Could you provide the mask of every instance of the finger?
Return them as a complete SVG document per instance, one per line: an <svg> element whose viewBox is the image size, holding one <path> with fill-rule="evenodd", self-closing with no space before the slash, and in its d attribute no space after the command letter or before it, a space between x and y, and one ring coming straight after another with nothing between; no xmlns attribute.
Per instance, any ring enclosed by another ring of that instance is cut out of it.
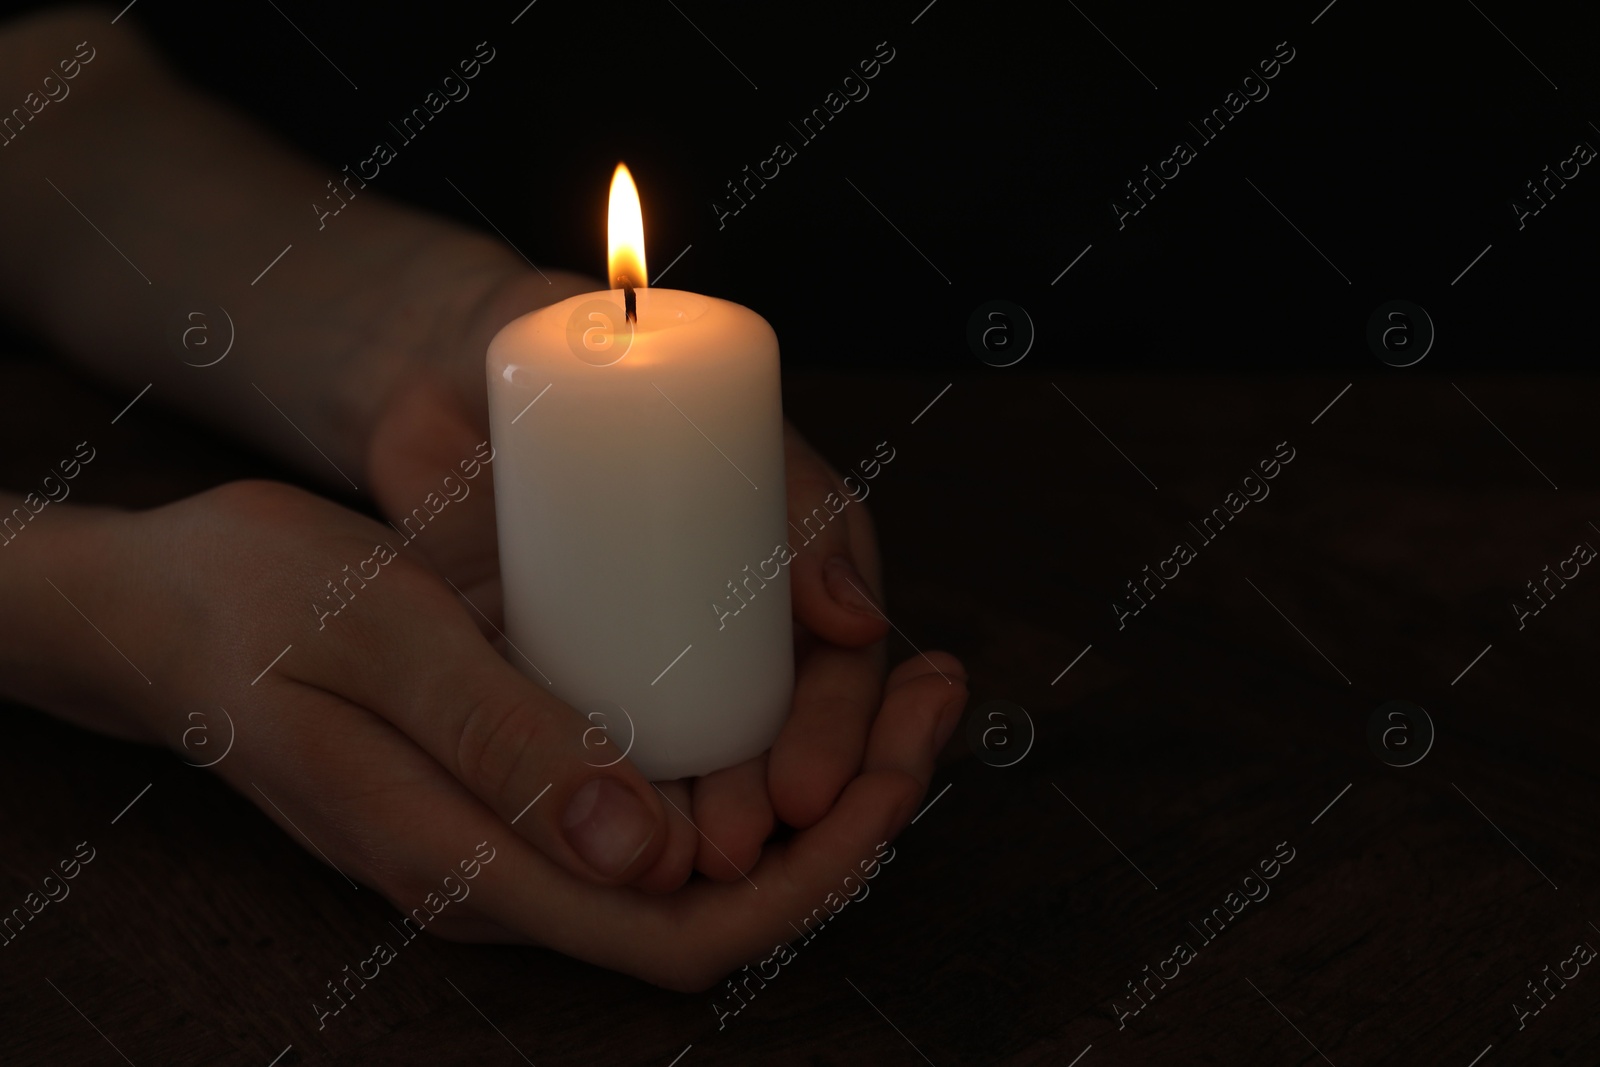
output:
<svg viewBox="0 0 1600 1067"><path fill-rule="evenodd" d="M694 867L713 880L728 881L742 878L759 860L764 843L774 828L774 811L768 795L767 774L768 755L764 754L746 762L697 778L693 786L693 812L696 824L701 833Z"/></svg>
<svg viewBox="0 0 1600 1067"><path fill-rule="evenodd" d="M444 936L540 945L683 992L706 989L730 970L796 937L791 922L803 922L833 894L842 899L894 857L876 846L891 839L913 814L925 790L904 772L883 769L853 781L827 819L787 842L767 848L749 883L698 881L670 895L648 895L626 887L598 887L570 874L522 839L408 739L376 717L328 694L310 690L295 723L277 698L245 724L236 758L220 764L245 791L257 779L282 807L284 832L328 857L345 873L382 891L403 913L400 935L410 938L418 929ZM282 747L266 755L252 748L263 732L292 735L304 759L285 759ZM303 762L312 762L325 773L308 778Z"/></svg>
<svg viewBox="0 0 1600 1067"><path fill-rule="evenodd" d="M910 658L890 673L882 708L873 725L862 766L863 773L894 769L913 777L925 789L931 779L937 757L959 721L968 697L963 667L953 655L935 651Z"/></svg>
<svg viewBox="0 0 1600 1067"><path fill-rule="evenodd" d="M876 875L894 854L883 855L878 846L890 840L913 815L923 792L914 779L899 771L887 770L861 776L851 783L828 818L786 842L769 846L747 881L697 881L668 896L649 896L625 889L588 887L561 873L515 842L501 849L495 865L485 867L475 899L484 914L557 951L682 992L705 991L742 963L769 956L780 943L800 944L794 922L814 934L818 922L801 917L830 915L825 901L838 908L853 886Z"/></svg>
<svg viewBox="0 0 1600 1067"><path fill-rule="evenodd" d="M801 623L821 638L835 644L857 647L882 639L889 625L874 603L879 584L875 538L864 502L870 492L870 483L856 476L843 482L827 463L790 427L786 427L786 459L788 516L796 554L790 564L793 611Z"/></svg>
<svg viewBox="0 0 1600 1067"><path fill-rule="evenodd" d="M644 891L658 894L669 893L683 886L693 872L699 834L690 819L691 791L689 779L652 783L666 805L666 820L668 828L668 842L654 866L634 880L633 884Z"/></svg>
<svg viewBox="0 0 1600 1067"><path fill-rule="evenodd" d="M291 732L307 746L303 755L327 771L321 795L303 796L307 780L300 762L275 755L264 774L232 760L219 765L267 786L294 822L284 830L324 851L347 873L378 888L407 916L400 935L414 936L413 927L443 935L537 944L680 991L704 991L746 961L768 958L781 942L803 950L803 940L896 858L882 847L911 819L926 790L916 778L896 768L868 771L853 781L824 820L786 842L768 847L747 882L697 882L669 895L655 896L620 887L596 887L564 870L527 843L400 733L372 716L322 693L325 706L304 708L316 721ZM261 726L286 729L281 708L273 707L254 720ZM242 757L261 759L249 749L254 729L241 734ZM349 838L348 828L357 826L360 842ZM441 890L444 870L453 880Z"/></svg>
<svg viewBox="0 0 1600 1067"><path fill-rule="evenodd" d="M842 648L827 644L816 644L799 663L791 712L771 749L768 776L769 790L776 816L791 827L806 828L822 818L860 767L871 723L879 708L883 654L881 643L866 649Z"/></svg>
<svg viewBox="0 0 1600 1067"><path fill-rule="evenodd" d="M487 460L494 454L487 435L446 385L419 378L397 387L375 426L368 446L367 468L377 504L404 542L447 578L484 613L484 622L500 619L500 592L493 487Z"/></svg>
<svg viewBox="0 0 1600 1067"><path fill-rule="evenodd" d="M668 839L663 807L653 789L626 759L599 765L584 742L592 724L499 657L472 626L454 594L429 570L402 557L388 560L360 590L338 619L322 621L340 628L342 641L315 635L279 668L338 694L384 718L421 747L519 833L562 867L589 880L616 885L653 867Z"/></svg>

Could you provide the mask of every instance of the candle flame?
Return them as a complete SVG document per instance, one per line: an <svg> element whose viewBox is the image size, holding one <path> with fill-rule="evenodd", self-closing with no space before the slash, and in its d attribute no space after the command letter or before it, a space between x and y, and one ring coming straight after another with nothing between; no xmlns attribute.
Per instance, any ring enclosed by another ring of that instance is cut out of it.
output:
<svg viewBox="0 0 1600 1067"><path fill-rule="evenodd" d="M638 191L627 167L619 162L610 185L608 216L608 274L612 288L644 288L647 283L642 215Z"/></svg>

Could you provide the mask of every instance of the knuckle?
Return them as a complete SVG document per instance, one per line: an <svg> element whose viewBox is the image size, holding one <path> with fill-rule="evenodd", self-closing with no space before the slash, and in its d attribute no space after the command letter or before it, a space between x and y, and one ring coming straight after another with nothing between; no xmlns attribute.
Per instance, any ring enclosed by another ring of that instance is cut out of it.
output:
<svg viewBox="0 0 1600 1067"><path fill-rule="evenodd" d="M216 502L225 506L245 508L270 504L280 497L295 492L286 484L263 479L241 479L218 485L205 491L204 495Z"/></svg>
<svg viewBox="0 0 1600 1067"><path fill-rule="evenodd" d="M525 759L540 748L546 740L545 719L525 702L496 695L479 700L466 716L457 745L456 761L462 780L481 796L496 798L504 795Z"/></svg>
<svg viewBox="0 0 1600 1067"><path fill-rule="evenodd" d="M390 547L392 555L381 564L382 581L374 579L374 585L382 586L389 595L406 603L419 612L427 612L429 618L450 618L458 607L454 595L436 573L418 560L396 552Z"/></svg>
<svg viewBox="0 0 1600 1067"><path fill-rule="evenodd" d="M277 524L285 517L300 514L313 498L303 490L289 484L265 479L244 479L221 484L205 491L199 496L222 514L240 521Z"/></svg>

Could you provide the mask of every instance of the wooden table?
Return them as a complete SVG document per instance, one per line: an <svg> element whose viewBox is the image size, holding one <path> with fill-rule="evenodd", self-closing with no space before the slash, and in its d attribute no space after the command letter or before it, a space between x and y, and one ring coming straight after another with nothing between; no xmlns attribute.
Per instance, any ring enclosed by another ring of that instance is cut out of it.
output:
<svg viewBox="0 0 1600 1067"><path fill-rule="evenodd" d="M1600 946L1600 905L1587 897L1599 867L1594 635L1600 631L1600 579L1583 572L1520 632L1509 602L1581 540L1600 544L1592 439L1595 382L1538 378L1448 380L1400 372L1359 379L1275 379L1040 376L1020 367L959 380L912 424L949 379L804 377L787 383L792 416L840 466L887 440L898 451L872 498L885 546L898 654L939 646L962 655L972 671L974 713L1003 728L986 757L951 762L868 899L849 909L719 1033L709 995L675 995L541 951L420 941L322 1032L310 1004L325 978L363 955L395 912L372 891L352 889L225 785L167 753L100 739L12 706L0 770L5 908L85 839L94 862L0 954L1 1061L7 1064L373 1064L1008 1064L1503 1064L1600 1062L1600 978L1584 965L1537 1015L1527 983L1564 966L1579 942ZM147 505L234 476L282 473L169 418L152 399L109 428L127 396L93 392L29 363L4 368L5 484L20 485L88 427L109 440L81 498ZM1209 542L1192 528L1283 441L1295 457ZM1178 572L1120 627L1112 603L1146 565ZM1380 718L1380 747L1368 742L1375 711L1394 698L1424 707L1437 735L1425 750L1421 721ZM987 718L994 699L1020 704L1038 730L1024 757L1024 721ZM1191 543L1194 559L1168 564L1176 541ZM1264 860L1276 877L1242 882Z"/></svg>

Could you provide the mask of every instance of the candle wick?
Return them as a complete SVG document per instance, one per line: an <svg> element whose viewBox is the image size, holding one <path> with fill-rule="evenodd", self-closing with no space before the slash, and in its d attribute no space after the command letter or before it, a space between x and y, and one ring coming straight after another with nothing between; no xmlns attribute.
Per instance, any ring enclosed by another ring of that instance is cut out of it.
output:
<svg viewBox="0 0 1600 1067"><path fill-rule="evenodd" d="M630 284L624 281L623 285L625 300L625 316L631 324L637 324L637 302L635 288Z"/></svg>

